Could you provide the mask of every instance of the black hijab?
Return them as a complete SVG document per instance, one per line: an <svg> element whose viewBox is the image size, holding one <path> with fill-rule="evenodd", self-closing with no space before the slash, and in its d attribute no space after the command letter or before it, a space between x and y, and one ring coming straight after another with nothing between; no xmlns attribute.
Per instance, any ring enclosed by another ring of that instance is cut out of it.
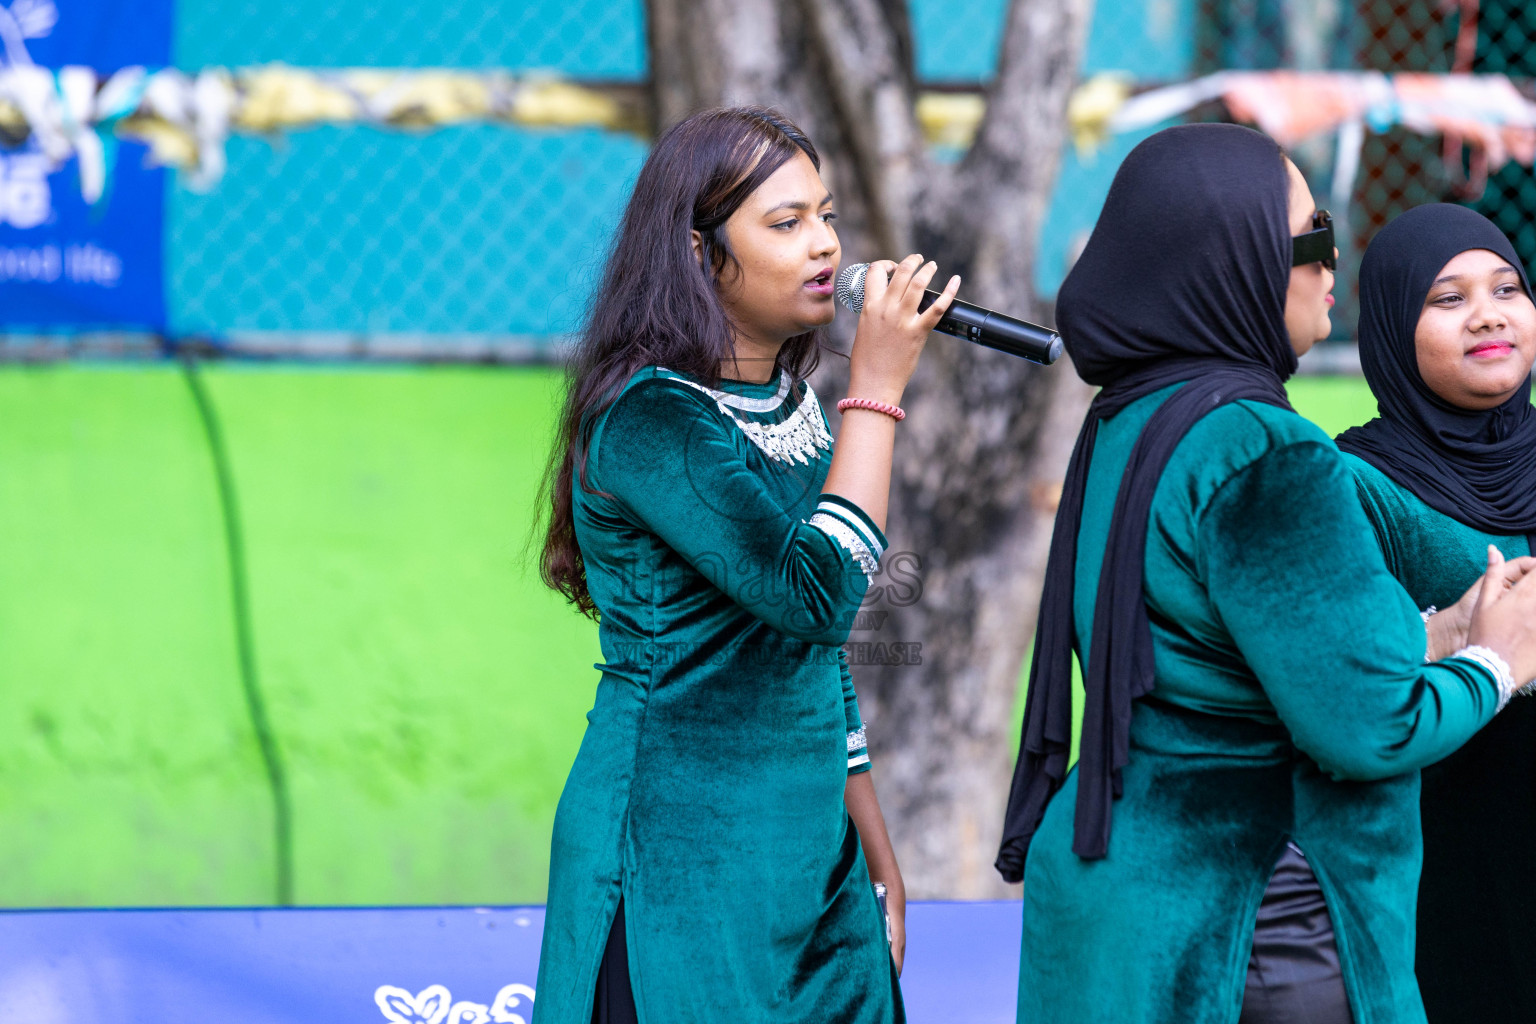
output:
<svg viewBox="0 0 1536 1024"><path fill-rule="evenodd" d="M1528 295L1531 289L1520 259L1503 233L1483 215L1458 205L1432 204L1409 210L1381 230L1368 248L1361 263L1359 345L1363 372L1378 404L1378 417L1338 436L1339 447L1366 460L1436 510L1460 522L1493 534L1527 534L1536 550L1536 411L1532 408L1530 378L1505 402L1491 410L1473 411L1454 406L1435 394L1420 376L1415 345L1416 328L1431 285L1443 267L1461 252L1484 248L1504 258L1518 273Z"/></svg>
<svg viewBox="0 0 1536 1024"><path fill-rule="evenodd" d="M1022 740L996 867L1008 882L1021 880L1028 845L1068 769L1072 713L1073 601L1077 539L1087 476L1098 425L1138 399L1175 383L1186 382L1156 410L1138 438L1120 483L1100 575L1086 669L1073 851L1088 859L1107 854L1112 800L1121 794L1121 770L1128 761L1131 702L1153 688L1152 638L1142 590L1146 531L1153 493L1173 450L1195 422L1220 404L1248 398L1288 408L1282 381L1297 368L1283 316L1291 264L1287 174L1279 146L1261 133L1233 125L1201 124L1165 129L1135 147L1116 173L1097 226L1058 295L1057 322L1075 368L1086 382L1101 386L1074 447L1055 523L1030 675Z"/></svg>

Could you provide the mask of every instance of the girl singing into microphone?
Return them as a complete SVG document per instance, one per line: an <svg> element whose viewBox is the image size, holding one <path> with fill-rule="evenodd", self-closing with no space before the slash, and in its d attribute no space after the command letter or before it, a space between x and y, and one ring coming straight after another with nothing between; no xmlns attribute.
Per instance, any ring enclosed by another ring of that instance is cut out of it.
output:
<svg viewBox="0 0 1536 1024"><path fill-rule="evenodd" d="M782 115L760 109L725 109L697 114L663 134L639 175L578 350L551 469L550 518L542 565L545 580L598 622L604 662L589 725L557 810L535 1020L540 1024L634 1021L894 1022L904 1019L897 977L903 945L903 887L871 783L864 729L841 646L882 553L892 451L902 395L927 337L958 288L957 278L924 314L916 307L936 269L916 255L871 273L851 359L849 392L835 453L819 401L806 380L817 359L820 329L831 321L839 249L832 205L812 143ZM870 880L889 889L892 931L890 946Z"/></svg>
<svg viewBox="0 0 1536 1024"><path fill-rule="evenodd" d="M1385 227L1369 246L1361 263L1359 344L1363 372L1378 402L1379 417L1338 437L1389 567L1427 616L1431 657L1453 650L1473 602L1457 596L1477 581L1483 552L1493 543L1510 559L1529 555L1536 536L1536 411L1531 404L1531 367L1536 355L1536 311L1521 262L1506 237L1486 217L1460 206L1434 204L1410 210ZM1536 935L1536 884L1525 870L1500 870L1504 865L1522 865L1536 846L1536 699L1522 696L1459 751L1423 772L1422 806L1424 850L1417 934L1417 973L1430 1022L1504 1024L1536 1020L1536 979L1526 967L1527 951Z"/></svg>

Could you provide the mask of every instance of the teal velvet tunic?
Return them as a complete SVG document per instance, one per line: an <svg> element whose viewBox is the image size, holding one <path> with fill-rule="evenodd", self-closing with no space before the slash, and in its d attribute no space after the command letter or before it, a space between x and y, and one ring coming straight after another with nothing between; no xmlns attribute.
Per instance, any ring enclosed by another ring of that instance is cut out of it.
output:
<svg viewBox="0 0 1536 1024"><path fill-rule="evenodd" d="M1415 893L1419 866L1418 769L1448 754L1495 714L1498 684L1484 668L1459 658L1424 666L1425 633L1416 608L1386 569L1337 448L1316 426L1289 411L1247 401L1220 407L1199 421L1178 446L1157 487L1149 519L1144 587L1154 637L1155 689L1133 705L1130 753L1106 859L1085 861L1071 851L1077 772L1051 802L1026 860L1018 1020L1023 1022L1229 1024L1238 1020L1257 909L1278 856L1288 839L1303 849L1327 899L1356 1024L1421 1021L1424 1016L1412 972ZM1091 633L1098 574L1114 499L1132 444L1169 389L1144 398L1101 426L1090 468L1079 536L1073 613L1080 661Z"/></svg>
<svg viewBox="0 0 1536 1024"><path fill-rule="evenodd" d="M1531 554L1526 537L1488 534L1438 512L1369 463L1350 453L1342 455L1356 482L1358 494L1389 569L1419 607L1449 608L1486 570L1488 544L1496 545L1508 559Z"/></svg>
<svg viewBox="0 0 1536 1024"><path fill-rule="evenodd" d="M1536 699L1518 695L1508 708L1457 752L1424 770L1421 803L1424 851L1418 919L1417 972L1429 1019L1439 1024L1473 1020L1485 1024L1536 1021L1536 983L1528 964L1531 941L1536 935L1536 885L1524 868L1536 846ZM1526 537L1487 534L1436 511L1366 461L1348 453L1343 457L1354 475L1362 502L1389 568L1419 607L1446 608L1454 604L1485 570L1487 545L1495 544L1508 559L1532 553Z"/></svg>
<svg viewBox="0 0 1536 1024"><path fill-rule="evenodd" d="M830 464L831 440L815 393L781 374L766 385L725 381L713 391L666 370L651 368L639 372L593 427L585 489L574 487L576 529L592 596L600 611L601 675L587 730L557 809L535 1015L538 1024L588 1024L600 957L622 894L632 986L640 1022L890 1022L904 1019L896 978L858 837L843 803L848 774L868 770L863 727L842 649L886 540L852 503L820 492Z"/></svg>

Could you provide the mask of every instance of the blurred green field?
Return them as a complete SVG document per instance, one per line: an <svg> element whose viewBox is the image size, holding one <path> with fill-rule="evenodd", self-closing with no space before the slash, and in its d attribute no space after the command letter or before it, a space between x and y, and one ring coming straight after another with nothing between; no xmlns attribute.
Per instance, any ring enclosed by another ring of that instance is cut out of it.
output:
<svg viewBox="0 0 1536 1024"><path fill-rule="evenodd" d="M456 369L363 370L218 367L204 371L230 457L244 531L257 676L291 794L295 899L309 904L536 901L544 894L551 812L590 707L596 631L537 583L522 556L557 396L551 372ZM178 367L64 366L0 371L0 673L8 706L0 730L0 905L261 904L276 898L274 808L239 676L226 545L210 449Z"/></svg>
<svg viewBox="0 0 1536 1024"><path fill-rule="evenodd" d="M1293 405L1297 412L1316 423L1332 437L1350 427L1364 423L1376 415L1376 403L1363 379L1356 377L1298 377L1289 382L1288 391Z"/></svg>
<svg viewBox="0 0 1536 1024"><path fill-rule="evenodd" d="M217 366L201 371L228 457L242 539L254 675L291 802L294 899L305 904L503 903L543 900L552 813L591 704L598 655L594 627L540 585L524 550L558 397L559 373L546 369ZM176 365L65 365L0 369L0 673L7 708L0 731L0 906L262 904L275 901L278 855L273 798L241 676L230 560L213 452L186 378ZM1359 380L1303 379L1292 385L1297 408L1332 432L1369 417L1373 404Z"/></svg>

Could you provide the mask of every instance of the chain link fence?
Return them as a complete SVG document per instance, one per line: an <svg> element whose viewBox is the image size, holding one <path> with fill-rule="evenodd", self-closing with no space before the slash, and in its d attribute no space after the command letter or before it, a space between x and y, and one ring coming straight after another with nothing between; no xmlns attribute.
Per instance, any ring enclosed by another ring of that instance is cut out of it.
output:
<svg viewBox="0 0 1536 1024"><path fill-rule="evenodd" d="M172 194L167 223L167 292L173 333L224 337L257 346L276 335L331 356L397 339L405 348L452 353L494 345L504 352L535 354L577 325L596 266L646 149L641 138L602 130L543 131L473 123L411 131L355 126L320 127L268 139L231 137L225 177L204 195L179 188ZM310 68L370 67L541 70L585 81L639 83L647 73L641 0L555 0L422 3L346 0L320 5L251 0L239 5L181 4L174 53L183 70L283 63Z"/></svg>
<svg viewBox="0 0 1536 1024"><path fill-rule="evenodd" d="M641 136L614 128L544 129L468 121L418 129L336 123L260 136L236 133L223 145L228 165L211 188L190 189L185 175L167 175L163 249L165 317L170 335L337 357L386 352L547 358L556 340L577 328L611 230L647 149ZM350 68L546 72L597 86L642 89L648 74L643 0L447 0L431 5L399 0L343 0L323 5L264 0L214 5L180 1L174 11L171 63L184 71L277 65L333 71ZM1100 0L1083 61L1084 78L1112 71L1139 91L1229 69L1357 70L1504 73L1521 82L1536 74L1536 5L1509 0ZM1513 161L1490 174L1460 141L1384 126L1366 133L1341 224L1340 331L1353 324L1353 281L1359 253L1382 224L1410 206L1449 198L1470 203L1502 225L1528 263L1536 264L1536 177ZM948 90L980 87L992 74L1009 0L909 0L919 80ZM1085 239L1118 162L1151 128L1111 135L1097 150L1068 150L1041 244L1037 286L1052 294ZM1329 136L1305 140L1290 149L1319 194L1332 193L1341 149ZM1185 116L1227 119L1227 108L1211 100Z"/></svg>
<svg viewBox="0 0 1536 1024"><path fill-rule="evenodd" d="M1443 74L1507 74L1529 96L1528 81L1536 70L1536 5L1510 0L1199 0L1196 71L1208 72L1226 68L1377 71ZM1536 266L1536 177L1513 160L1489 176L1480 155L1464 146L1461 137L1422 134L1399 127L1380 127L1365 133L1346 217L1335 217L1342 228L1336 336L1348 336L1357 314L1356 280L1360 253L1383 225L1409 208L1434 201L1465 202L1489 216L1511 237L1528 266ZM1293 147L1292 154L1319 193L1333 192L1336 155L1328 138Z"/></svg>
<svg viewBox="0 0 1536 1024"><path fill-rule="evenodd" d="M1501 74L1525 80L1536 78L1536 6L1524 0L1482 0L1478 14L1473 70ZM1471 205L1494 221L1510 238L1528 268L1536 268L1536 178L1531 169L1511 163L1487 177L1486 187L1480 189L1475 170L1464 192Z"/></svg>

